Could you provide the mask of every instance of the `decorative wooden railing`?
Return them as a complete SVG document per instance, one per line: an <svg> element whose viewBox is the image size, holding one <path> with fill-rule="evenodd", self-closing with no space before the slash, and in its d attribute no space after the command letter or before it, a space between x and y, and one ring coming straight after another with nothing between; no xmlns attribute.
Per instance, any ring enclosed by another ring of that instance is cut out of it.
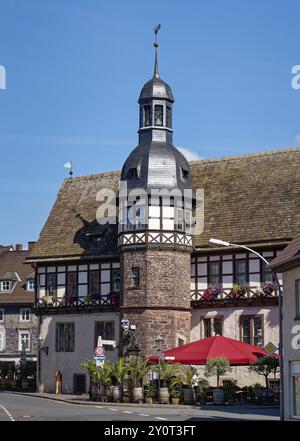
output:
<svg viewBox="0 0 300 441"><path fill-rule="evenodd" d="M60 298L53 296L48 296L45 298L38 299L35 306L36 309L48 310L55 309L65 309L65 308L77 310L89 308L99 308L103 309L116 308L119 306L119 293L110 293L110 294L92 298L87 296L82 297L78 296L74 297L66 297Z"/></svg>
<svg viewBox="0 0 300 441"><path fill-rule="evenodd" d="M245 301L248 299L274 299L278 298L278 289L276 288L271 292L263 292L262 290L258 290L259 287L250 287L248 286L243 289L241 293L233 293L231 288L221 288L219 293L216 295L209 296L206 290L195 290L191 291L191 301L194 302L205 302L205 303L222 301L226 300Z"/></svg>

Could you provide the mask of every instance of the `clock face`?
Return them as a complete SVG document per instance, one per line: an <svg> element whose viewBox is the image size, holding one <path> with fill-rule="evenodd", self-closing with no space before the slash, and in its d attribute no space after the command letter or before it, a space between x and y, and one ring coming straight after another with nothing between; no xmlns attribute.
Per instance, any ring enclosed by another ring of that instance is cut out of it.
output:
<svg viewBox="0 0 300 441"><path fill-rule="evenodd" d="M163 124L163 106L159 105L156 105L154 111L154 117L155 125L158 126L162 126Z"/></svg>

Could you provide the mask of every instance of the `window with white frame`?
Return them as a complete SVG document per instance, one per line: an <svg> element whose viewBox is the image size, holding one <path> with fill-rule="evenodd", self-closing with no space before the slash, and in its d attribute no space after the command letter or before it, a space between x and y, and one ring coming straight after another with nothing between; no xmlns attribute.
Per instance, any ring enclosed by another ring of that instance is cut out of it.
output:
<svg viewBox="0 0 300 441"><path fill-rule="evenodd" d="M0 331L0 351L4 351L5 341L4 332L2 331Z"/></svg>
<svg viewBox="0 0 300 441"><path fill-rule="evenodd" d="M4 309L0 309L0 322L4 321Z"/></svg>
<svg viewBox="0 0 300 441"><path fill-rule="evenodd" d="M30 316L31 312L30 308L21 308L20 311L20 320L23 321L28 321L30 320Z"/></svg>
<svg viewBox="0 0 300 441"><path fill-rule="evenodd" d="M0 284L0 291L3 292L10 292L11 290L12 282L10 281L1 281Z"/></svg>
<svg viewBox="0 0 300 441"><path fill-rule="evenodd" d="M35 283L34 279L29 279L27 282L27 291L34 291L35 289Z"/></svg>
<svg viewBox="0 0 300 441"><path fill-rule="evenodd" d="M29 352L30 350L30 331L25 330L23 331L19 331L19 340L18 345L19 351L23 351L22 350L24 344L25 350L25 351Z"/></svg>

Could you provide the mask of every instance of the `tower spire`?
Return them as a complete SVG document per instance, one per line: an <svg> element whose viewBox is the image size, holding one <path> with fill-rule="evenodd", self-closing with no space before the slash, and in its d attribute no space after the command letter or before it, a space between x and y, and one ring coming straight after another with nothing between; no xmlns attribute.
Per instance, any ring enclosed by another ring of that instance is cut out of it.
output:
<svg viewBox="0 0 300 441"><path fill-rule="evenodd" d="M158 65L158 47L159 45L157 40L157 36L158 32L161 28L161 25L159 24L154 28L155 38L154 46L155 48L155 59L154 74L154 78L159 78Z"/></svg>

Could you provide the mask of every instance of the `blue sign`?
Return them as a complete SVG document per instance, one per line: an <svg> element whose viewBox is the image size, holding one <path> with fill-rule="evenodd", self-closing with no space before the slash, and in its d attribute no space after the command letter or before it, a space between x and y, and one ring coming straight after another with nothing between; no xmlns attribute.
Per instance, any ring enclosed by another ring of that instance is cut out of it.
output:
<svg viewBox="0 0 300 441"><path fill-rule="evenodd" d="M95 356L94 359L100 361L98 360L102 361L105 360L105 356Z"/></svg>

